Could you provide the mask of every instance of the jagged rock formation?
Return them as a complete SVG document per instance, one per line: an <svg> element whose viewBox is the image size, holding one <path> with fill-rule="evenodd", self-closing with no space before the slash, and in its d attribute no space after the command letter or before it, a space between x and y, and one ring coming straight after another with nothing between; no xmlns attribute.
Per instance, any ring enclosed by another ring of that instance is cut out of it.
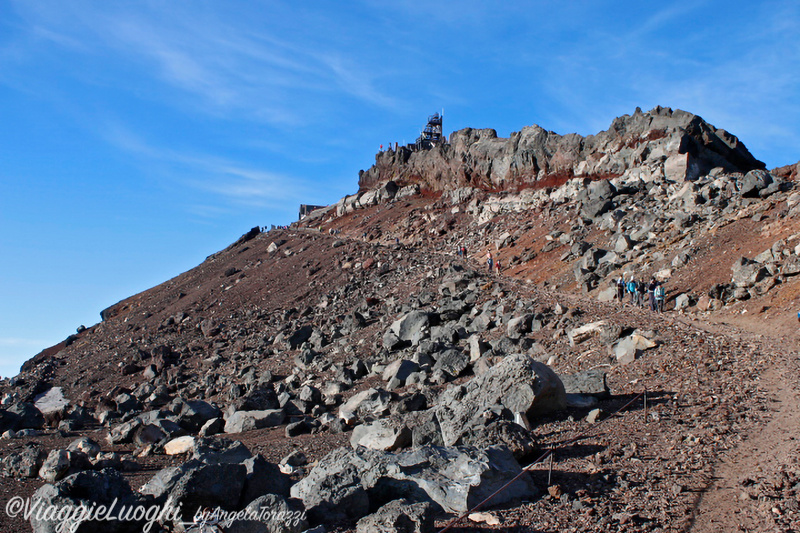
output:
<svg viewBox="0 0 800 533"><path fill-rule="evenodd" d="M633 173L658 174L673 180L694 179L716 168L729 172L744 172L765 168L736 137L707 123L700 117L684 111L657 107L645 114L639 108L632 114L615 119L608 130L586 137L575 134L560 135L535 125L514 133L508 139L498 138L495 130L466 128L452 133L449 145L442 145L426 151L413 151L404 147L376 154L376 165L358 175L360 190L374 189L378 184L393 181L400 185L418 184L424 188L436 191L450 190L460 187L471 187L489 190L507 190L533 185L554 185L572 177L607 178Z"/></svg>

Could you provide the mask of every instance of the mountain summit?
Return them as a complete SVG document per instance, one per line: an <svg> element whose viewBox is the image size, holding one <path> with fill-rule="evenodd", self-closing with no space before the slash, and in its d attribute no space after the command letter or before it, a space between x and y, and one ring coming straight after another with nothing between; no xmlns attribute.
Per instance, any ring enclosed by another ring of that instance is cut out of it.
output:
<svg viewBox="0 0 800 533"><path fill-rule="evenodd" d="M766 167L763 163L755 159L736 137L705 122L701 117L684 111L660 107L644 113L638 107L633 114L615 118L608 130L585 137L575 134L560 135L535 125L513 133L508 139L498 138L495 130L466 128L452 133L448 142L426 150L418 150L411 146L377 153L375 165L359 175L359 187L363 190L391 180L402 186L415 183L429 190L440 191L462 187L474 187L489 190L511 190L539 184L555 184L574 177L604 178L615 177L632 172L663 175L670 179L695 179L717 168L727 172L743 172Z"/></svg>

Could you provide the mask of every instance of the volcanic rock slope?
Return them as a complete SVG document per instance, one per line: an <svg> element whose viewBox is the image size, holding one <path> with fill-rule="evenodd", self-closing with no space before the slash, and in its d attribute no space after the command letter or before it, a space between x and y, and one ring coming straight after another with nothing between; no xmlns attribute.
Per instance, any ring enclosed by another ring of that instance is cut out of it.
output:
<svg viewBox="0 0 800 533"><path fill-rule="evenodd" d="M103 310L103 320L29 360L18 377L3 383L1 504L18 495L48 502L99 501L80 486L111 485L129 500L152 506L171 496L183 504L187 520L197 507L264 508L305 511L306 522L258 525L260 531L299 531L320 525L328 531L438 531L519 474L512 483L449 531L794 531L799 525L797 310L800 299L800 195L795 189L796 165L767 172L736 138L688 113L659 108L616 119L608 131L589 137L555 135L535 126L501 140L490 130L462 130L451 135L450 144L419 153L403 149L377 154L375 166L360 174L360 191L284 230L252 231L193 270ZM662 313L615 299L615 279L660 280L667 290ZM54 524L1 516L13 529L45 531ZM502 267L499 273L486 268L487 251ZM140 527L119 521L112 528ZM161 527L181 528L176 519Z"/></svg>

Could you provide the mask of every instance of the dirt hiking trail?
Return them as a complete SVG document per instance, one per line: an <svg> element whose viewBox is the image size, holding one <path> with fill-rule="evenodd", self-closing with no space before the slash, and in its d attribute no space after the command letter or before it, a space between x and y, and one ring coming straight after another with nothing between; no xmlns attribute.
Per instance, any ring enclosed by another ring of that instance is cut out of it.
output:
<svg viewBox="0 0 800 533"><path fill-rule="evenodd" d="M688 531L694 533L755 532L787 532L800 530L797 498L784 494L797 480L798 460L800 456L800 388L797 381L800 377L796 338L774 337L731 330L727 324L695 323L693 324L709 331L720 332L735 336L755 336L762 342L774 344L783 355L767 362L766 369L759 379L761 389L770 400L769 418L766 423L753 428L739 444L720 457L708 486L699 496ZM753 323L736 325L748 327Z"/></svg>

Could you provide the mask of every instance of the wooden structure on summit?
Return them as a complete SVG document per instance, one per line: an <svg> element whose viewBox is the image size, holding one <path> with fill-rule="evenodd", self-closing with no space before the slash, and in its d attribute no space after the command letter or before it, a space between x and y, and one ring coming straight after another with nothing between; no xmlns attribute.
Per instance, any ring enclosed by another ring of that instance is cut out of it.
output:
<svg viewBox="0 0 800 533"><path fill-rule="evenodd" d="M298 220L301 220L314 211L326 207L326 206L311 205L305 204L301 204L299 210L299 216Z"/></svg>
<svg viewBox="0 0 800 533"><path fill-rule="evenodd" d="M435 113L428 117L428 121L420 136L416 141L415 146L416 150L426 150L431 148L444 142L443 131L443 114Z"/></svg>

